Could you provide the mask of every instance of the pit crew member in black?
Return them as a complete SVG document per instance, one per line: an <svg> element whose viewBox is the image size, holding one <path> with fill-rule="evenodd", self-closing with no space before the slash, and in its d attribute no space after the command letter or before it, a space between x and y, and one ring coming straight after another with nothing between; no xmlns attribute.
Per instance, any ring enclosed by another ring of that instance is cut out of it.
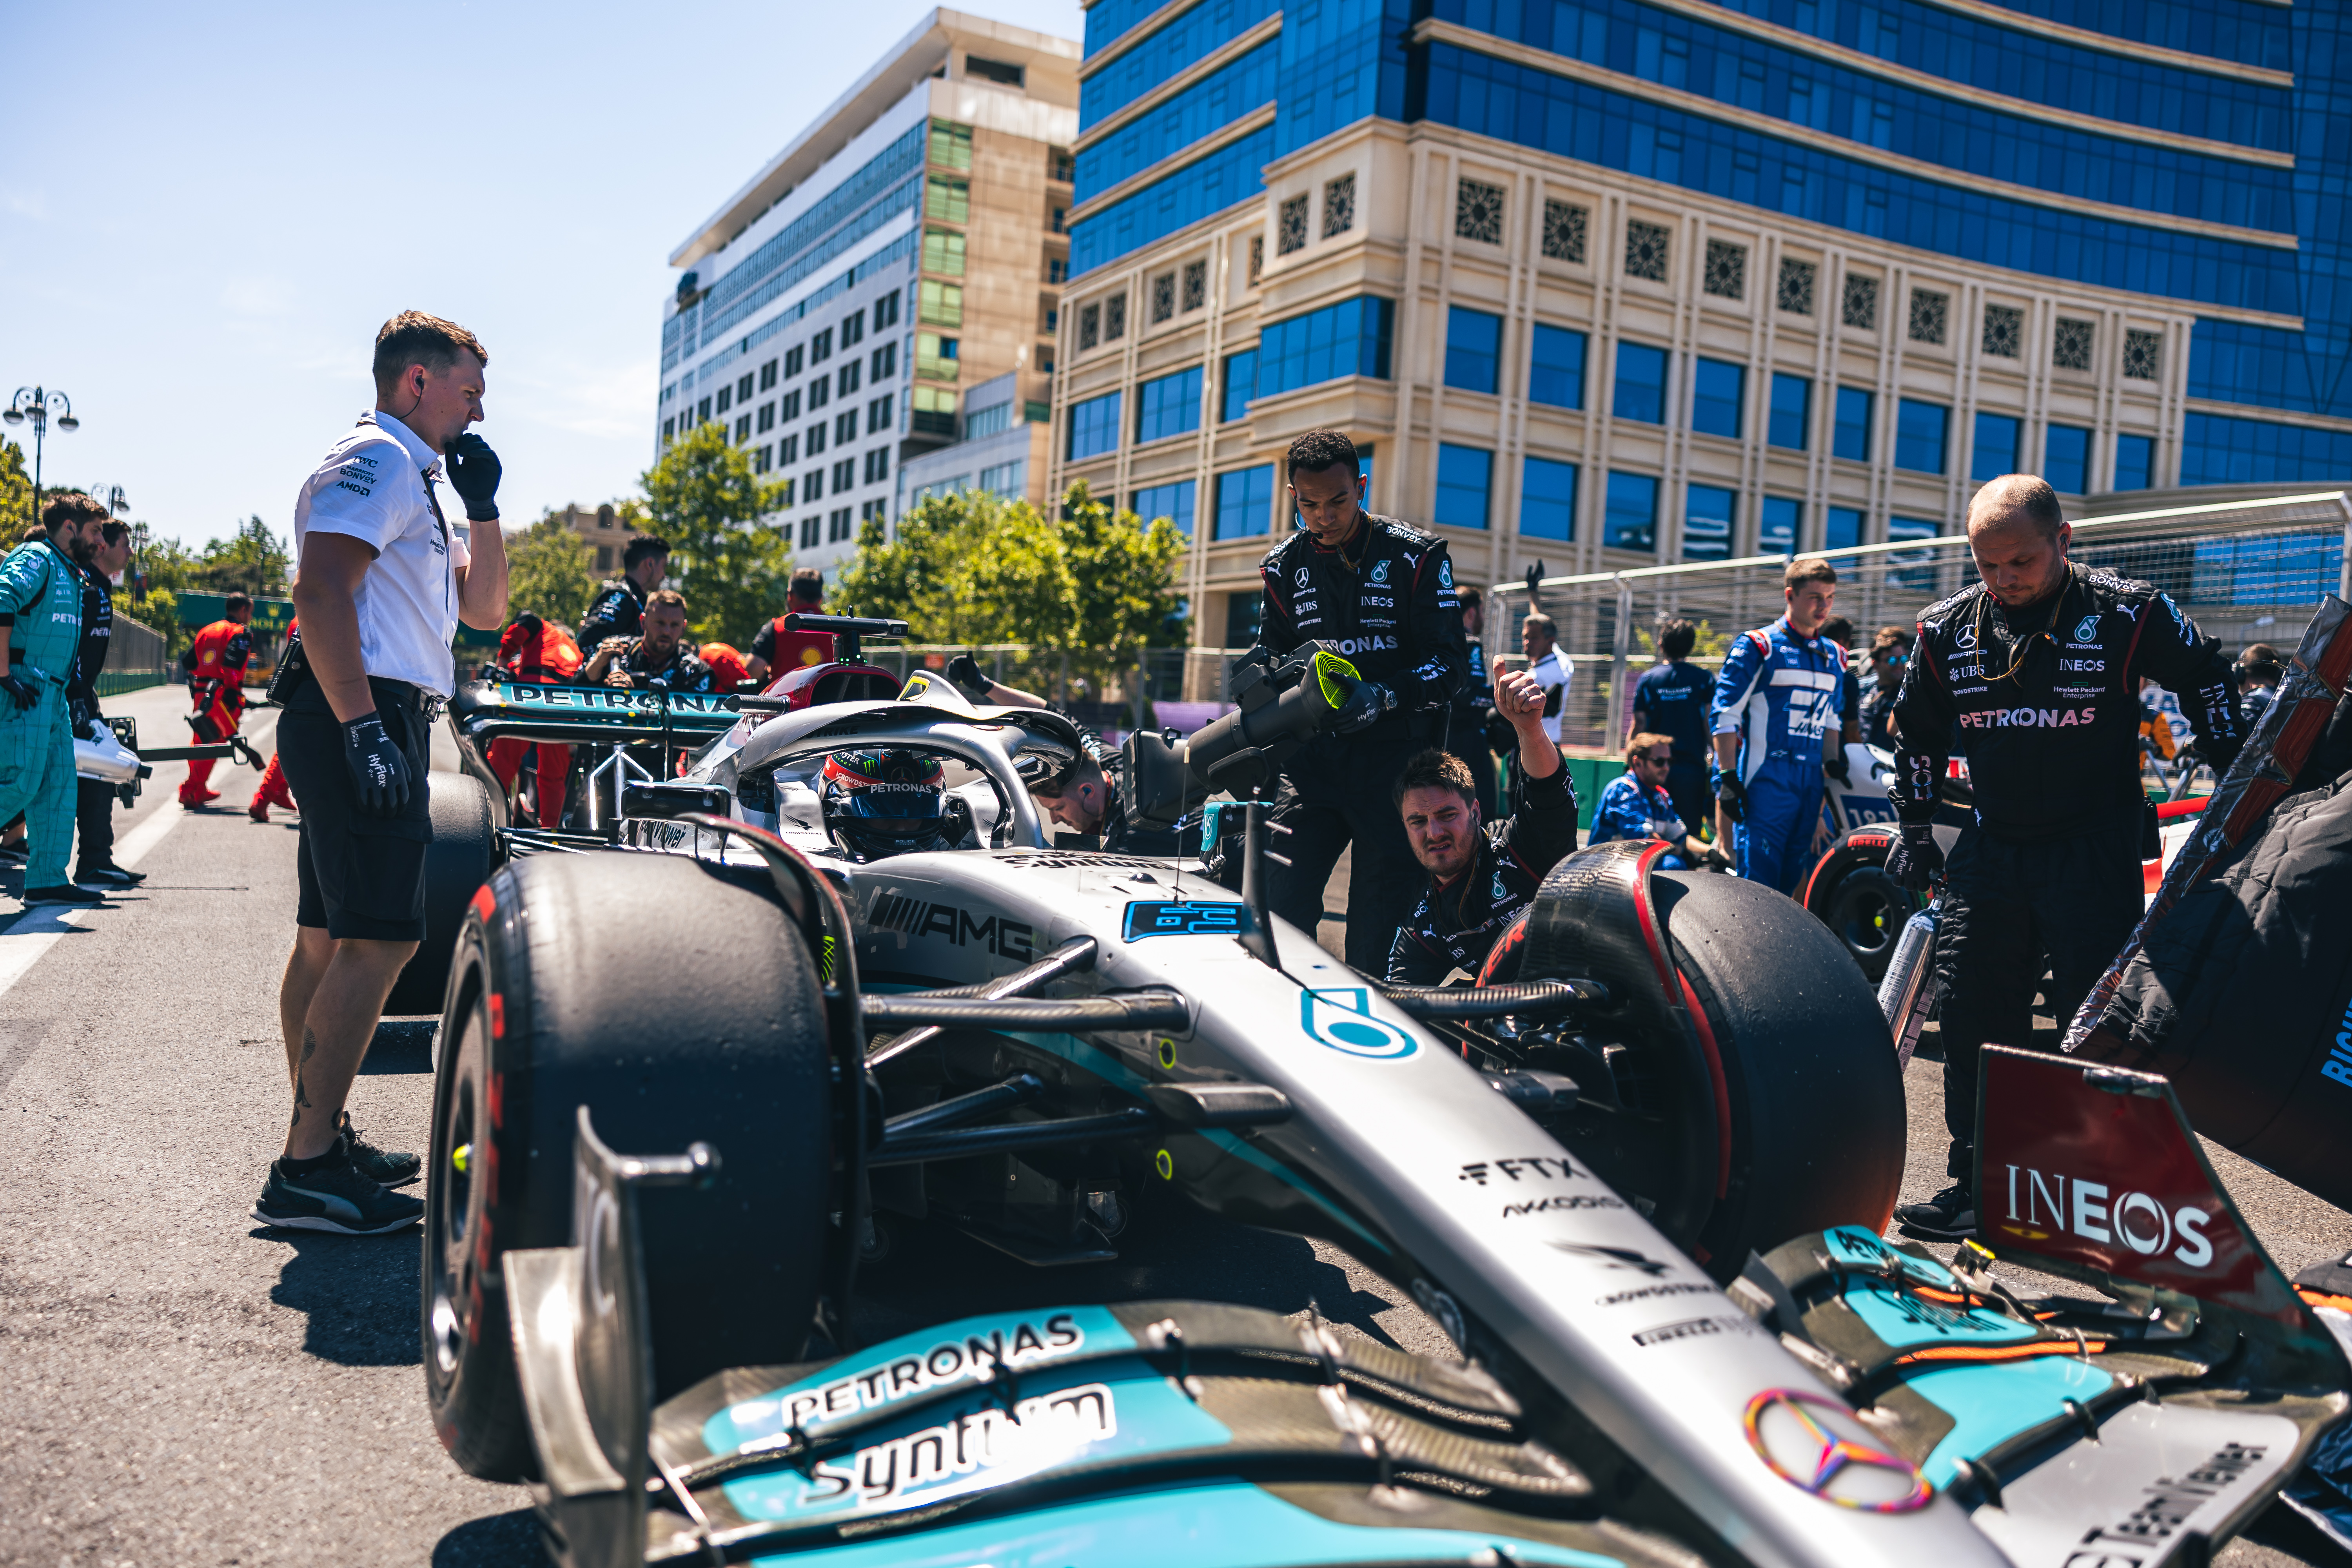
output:
<svg viewBox="0 0 2352 1568"><path fill-rule="evenodd" d="M1338 430L1318 430L1294 440L1286 458L1299 529L1265 556L1260 569L1265 595L1257 641L1275 655L1288 655L1304 643L1327 640L1353 663L1363 678L1335 729L1298 748L1284 767L1297 805L1285 816L1292 835L1280 844L1291 865L1274 868L1270 900L1273 912L1309 933L1318 929L1325 888L1340 853L1353 844L1345 960L1358 971L1379 974L1422 881L1391 794L1412 755L1444 740L1450 709L1467 674L1466 647L1446 546L1403 521L1370 515L1360 507L1365 485L1352 442Z"/></svg>
<svg viewBox="0 0 2352 1568"><path fill-rule="evenodd" d="M103 720L96 686L110 648L112 609L110 579L123 571L133 552L128 525L111 519L86 522L68 550L83 578L81 637L68 685L68 715L76 738L95 740ZM112 863L114 786L98 779L78 778L76 882L102 887L128 888L143 880L146 874L124 869Z"/></svg>
<svg viewBox="0 0 2352 1568"><path fill-rule="evenodd" d="M1144 827L1131 822L1125 812L1121 788L1125 755L1094 731L1071 721L1076 745L1064 752L1039 745L1024 750L1019 763L1024 782L1039 810L1076 835L1093 836L1103 852L1159 858L1177 856L1182 852L1174 831ZM1057 710L1037 695L994 681L982 673L970 655L958 655L947 666L948 679L977 704Z"/></svg>
<svg viewBox="0 0 2352 1568"><path fill-rule="evenodd" d="M714 672L683 639L687 617L686 601L676 590L659 589L648 595L642 618L644 635L638 638L610 637L600 646L581 674L582 683L639 689L663 689L674 692L704 693L713 689Z"/></svg>
<svg viewBox="0 0 2352 1568"><path fill-rule="evenodd" d="M1547 692L1525 671L1501 672L1494 689L1496 711L1508 720L1518 735L1522 784L1520 805L1513 816L1490 825L1483 823L1469 771L1456 757L1435 750L1422 752L1409 762L1396 783L1393 798L1415 858L1426 874L1420 898L1393 940L1385 973L1391 982L1416 984L1444 984L1457 971L1475 979L1497 937L1528 904L1548 871L1576 847L1579 807L1558 747L1544 722Z"/></svg>
<svg viewBox="0 0 2352 1568"><path fill-rule="evenodd" d="M1887 870L1916 892L1944 872L1938 950L1950 1185L1931 1201L1903 1206L1897 1215L1914 1234L1955 1240L1976 1230L1972 1170L1979 1053L1983 1043L2028 1044L2032 997L2046 958L2053 982L2048 999L2062 1027L2133 931L2142 910L2141 838L2146 810L2138 763L2139 679L2149 677L2175 692L2207 755L2226 773L2245 735L2229 668L2215 647L2168 596L2147 584L2069 563L2070 533L2052 487L2036 477L2010 475L1987 483L1970 505L1967 535L1981 582L1926 610L1895 709L1901 748L1892 789L1902 827ZM1937 787L1955 727L1967 750L1976 815L1945 863L1932 835Z"/></svg>
<svg viewBox="0 0 2352 1568"><path fill-rule="evenodd" d="M669 544L655 536L642 534L632 537L624 550L622 576L602 585L581 622L576 639L581 648L593 651L612 637L634 637L640 634L642 615L649 595L658 586L667 573Z"/></svg>

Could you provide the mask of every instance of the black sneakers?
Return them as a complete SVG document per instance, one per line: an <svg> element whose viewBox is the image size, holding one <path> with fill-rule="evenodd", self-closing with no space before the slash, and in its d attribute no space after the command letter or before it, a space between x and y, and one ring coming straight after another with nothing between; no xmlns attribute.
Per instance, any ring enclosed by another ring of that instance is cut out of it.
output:
<svg viewBox="0 0 2352 1568"><path fill-rule="evenodd" d="M105 895L69 884L60 886L26 889L23 896L23 902L27 906L44 905L98 906L105 901Z"/></svg>
<svg viewBox="0 0 2352 1568"><path fill-rule="evenodd" d="M362 1139L352 1123L347 1110L342 1115L339 1129L341 1145L358 1172L384 1187L392 1188L407 1185L418 1180L421 1173L421 1157L413 1152L383 1151Z"/></svg>
<svg viewBox="0 0 2352 1568"><path fill-rule="evenodd" d="M252 1217L265 1225L355 1235L380 1235L400 1230L421 1220L425 1206L420 1200L388 1191L361 1173L341 1148L330 1163L300 1174L288 1174L284 1159L273 1163L262 1193L251 1210Z"/></svg>
<svg viewBox="0 0 2352 1568"><path fill-rule="evenodd" d="M126 869L114 865L110 861L86 865L77 870L73 879L77 884L89 884L103 888L124 889L137 886L146 879L146 874Z"/></svg>
<svg viewBox="0 0 2352 1568"><path fill-rule="evenodd" d="M1976 1199L1963 1184L1954 1183L1926 1202L1902 1205L1895 1210L1896 1222L1908 1234L1928 1239L1958 1241L1971 1238L1977 1234Z"/></svg>

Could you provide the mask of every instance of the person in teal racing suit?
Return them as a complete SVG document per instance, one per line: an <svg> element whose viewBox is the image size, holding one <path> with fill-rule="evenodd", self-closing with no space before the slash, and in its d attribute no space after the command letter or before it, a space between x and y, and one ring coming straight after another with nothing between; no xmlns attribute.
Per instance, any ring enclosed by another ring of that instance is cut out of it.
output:
<svg viewBox="0 0 2352 1568"><path fill-rule="evenodd" d="M1790 894L1811 863L1809 851L1822 810L1825 739L1832 747L1844 738L1842 710L1846 671L1846 649L1821 633L1833 604L1837 574L1828 562L1818 557L1793 560L1784 574L1785 615L1768 627L1749 631L1735 641L1717 679L1714 701L1717 798L1722 812L1734 825L1738 874Z"/></svg>
<svg viewBox="0 0 2352 1568"><path fill-rule="evenodd" d="M55 496L43 510L48 538L20 545L0 562L0 621L7 633L0 660L0 822L24 812L29 839L24 896L26 904L88 905L102 902L102 896L71 885L67 874L78 793L67 690L81 637L83 578L64 551L85 521L103 521L109 511L87 495L76 492Z"/></svg>

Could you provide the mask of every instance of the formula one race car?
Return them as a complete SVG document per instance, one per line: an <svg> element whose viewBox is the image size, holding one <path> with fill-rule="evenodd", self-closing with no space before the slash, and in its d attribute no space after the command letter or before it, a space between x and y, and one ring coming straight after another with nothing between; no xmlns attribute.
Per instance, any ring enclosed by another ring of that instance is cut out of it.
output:
<svg viewBox="0 0 2352 1568"><path fill-rule="evenodd" d="M1998 1244L2099 1289L2101 1299L2018 1300L1969 1253L1949 1265L1881 1243L1904 1159L1904 1109L1884 1020L1842 946L1792 902L1729 879L1658 872L1656 845L1611 843L1561 863L1507 948L1517 974L1451 992L1386 986L1266 912L1265 793L1274 764L1346 703L1354 673L1327 649L1291 662L1192 739L1131 737L1123 784L1136 816L1188 832L1213 790L1243 797L1242 893L1202 880L1197 865L1049 843L1025 784L1068 763L1072 731L1050 712L972 708L946 686L911 680L917 698L739 710L680 777L624 786L612 842L492 835L508 858L467 904L447 977L431 1141L422 1324L428 1397L441 1440L472 1474L532 1479L559 1562L1046 1563L2066 1563L2087 1540L2140 1563L2194 1560L2264 1506L2347 1404L2344 1356L2258 1250L2187 1137L2161 1080L2029 1058L2031 1125L1985 1127L1986 1157L2032 1173ZM857 1268L912 1224L950 1225L1039 1266L1105 1258L1163 1192L1243 1222L1331 1239L1407 1289L1468 1358L1443 1363L1341 1338L1327 1325L1207 1302L1129 1303L969 1319L864 1348L850 1328ZM495 691L460 699L461 736L526 723ZM675 746L683 711L638 711L629 742Z"/></svg>

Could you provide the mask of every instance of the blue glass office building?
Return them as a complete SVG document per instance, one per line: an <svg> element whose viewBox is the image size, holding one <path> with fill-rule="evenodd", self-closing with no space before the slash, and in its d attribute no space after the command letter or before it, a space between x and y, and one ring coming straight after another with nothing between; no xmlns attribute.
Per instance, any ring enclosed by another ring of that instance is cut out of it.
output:
<svg viewBox="0 0 2352 1568"><path fill-rule="evenodd" d="M1470 576L1510 577L1538 556L1555 572L1874 541L1956 521L1982 477L2019 468L2044 473L2084 510L2125 510L2173 486L2312 487L2352 479L2352 290L2345 280L2352 81L2339 0L1098 0L1087 10L1055 448L1059 473L1126 496L1188 479L1201 495L1266 496L1266 517L1204 507L1192 567L1205 641L1220 641L1219 594L1247 594L1254 560L1284 520L1281 485L1242 480L1306 427L1338 424L1370 447L1374 506L1444 530ZM1070 415L1150 383L1198 395L1197 417L1122 418L1109 438Z"/></svg>

